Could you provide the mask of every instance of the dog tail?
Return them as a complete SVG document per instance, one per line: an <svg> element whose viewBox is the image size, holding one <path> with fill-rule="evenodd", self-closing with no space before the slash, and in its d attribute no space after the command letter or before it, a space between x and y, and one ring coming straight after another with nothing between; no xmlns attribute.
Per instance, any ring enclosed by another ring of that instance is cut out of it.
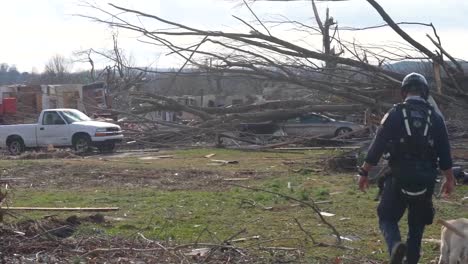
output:
<svg viewBox="0 0 468 264"><path fill-rule="evenodd" d="M454 226L446 221L442 220L438 220L438 223L442 225L457 235L463 238L468 239L468 236L466 234L459 230Z"/></svg>

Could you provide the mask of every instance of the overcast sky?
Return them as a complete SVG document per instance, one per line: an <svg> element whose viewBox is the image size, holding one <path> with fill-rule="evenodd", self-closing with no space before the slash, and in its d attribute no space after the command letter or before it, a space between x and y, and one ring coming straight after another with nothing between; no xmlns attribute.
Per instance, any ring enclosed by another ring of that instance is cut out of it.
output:
<svg viewBox="0 0 468 264"><path fill-rule="evenodd" d="M111 47L111 29L72 15L77 14L87 14L90 10L79 6L81 1L71 0L0 0L1 5L0 12L1 37L0 44L0 62L16 65L20 71L42 71L47 60L56 53L71 58L74 51L92 48L103 49ZM249 31L231 16L236 15L249 21L253 19L249 12L234 0L94 0L96 4L105 7L108 1L126 7L142 10L147 13L153 13L165 18L205 29L239 31ZM468 0L380 0L379 2L396 21L408 21L428 23L432 22L437 27L445 48L458 58L468 59L466 48L468 44ZM382 20L365 0L351 0L346 2L320 3L319 8L323 10L328 6L332 16L343 26L361 27L382 24ZM283 3L279 2L259 2L251 5L260 17L267 20L278 19L280 15L309 24L314 24L312 8L309 1L303 1ZM151 65L161 67L177 66L177 60L166 56L154 47L138 43L134 34L119 32L123 48L129 52L140 66ZM385 43L402 40L388 29L376 29L348 37L356 37L362 43ZM411 26L404 28L422 43L428 44L424 34L432 32L429 28ZM276 32L286 38L294 39L294 32ZM87 65L75 65L74 70L84 69Z"/></svg>

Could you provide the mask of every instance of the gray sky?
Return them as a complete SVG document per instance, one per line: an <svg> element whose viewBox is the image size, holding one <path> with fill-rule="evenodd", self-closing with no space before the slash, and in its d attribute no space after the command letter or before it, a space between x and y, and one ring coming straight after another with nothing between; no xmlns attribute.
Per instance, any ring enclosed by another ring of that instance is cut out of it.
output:
<svg viewBox="0 0 468 264"><path fill-rule="evenodd" d="M103 26L72 15L77 13L85 14L91 11L80 6L80 2L75 0L1 0L0 19L2 34L0 45L0 61L16 65L20 71L42 71L47 60L56 53L69 57L76 51L90 48L103 49L111 47L111 30ZM164 18L206 29L238 31L249 31L246 27L237 22L231 15L236 15L250 21L254 19L249 12L233 0L94 0L96 4L105 7L107 2L156 14ZM433 22L437 28L445 48L458 58L468 59L466 48L468 42L468 0L380 0L379 2L396 21ZM365 0L351 0L346 2L329 3L320 3L319 8L323 10L328 6L332 16L343 26L353 26L358 27L382 24L382 20ZM309 1L299 1L286 3L256 2L252 6L259 16L267 20L278 19L281 15L308 24L314 24L312 8ZM138 43L136 35L120 31L121 44L124 49L133 56L137 64L142 66L151 65L160 67L177 66L178 61L172 57L167 57L154 47ZM376 29L371 31L356 33L345 33L348 39L356 38L362 43L385 43L402 40L389 29ZM404 28L418 40L428 45L425 34L432 31L428 28L411 26ZM275 31L281 37L291 40L300 37L289 31ZM74 65L74 70L83 69L87 65Z"/></svg>

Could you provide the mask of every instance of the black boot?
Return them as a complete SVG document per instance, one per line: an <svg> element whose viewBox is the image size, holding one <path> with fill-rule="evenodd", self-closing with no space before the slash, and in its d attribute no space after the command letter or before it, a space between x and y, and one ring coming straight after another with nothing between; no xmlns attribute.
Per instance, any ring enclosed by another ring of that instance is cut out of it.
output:
<svg viewBox="0 0 468 264"><path fill-rule="evenodd" d="M402 264L403 262L403 260L406 255L407 247L405 243L399 242L394 246L392 252L389 264Z"/></svg>

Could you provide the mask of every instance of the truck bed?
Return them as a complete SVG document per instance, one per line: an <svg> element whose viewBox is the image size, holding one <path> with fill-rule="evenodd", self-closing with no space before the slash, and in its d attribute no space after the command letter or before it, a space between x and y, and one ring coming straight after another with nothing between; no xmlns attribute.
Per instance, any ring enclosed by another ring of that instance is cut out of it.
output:
<svg viewBox="0 0 468 264"><path fill-rule="evenodd" d="M36 130L37 124L20 124L18 125L0 125L0 147L2 148L6 147L6 141L8 136L11 135L18 135L22 137L26 146L34 146L37 144L36 139Z"/></svg>

